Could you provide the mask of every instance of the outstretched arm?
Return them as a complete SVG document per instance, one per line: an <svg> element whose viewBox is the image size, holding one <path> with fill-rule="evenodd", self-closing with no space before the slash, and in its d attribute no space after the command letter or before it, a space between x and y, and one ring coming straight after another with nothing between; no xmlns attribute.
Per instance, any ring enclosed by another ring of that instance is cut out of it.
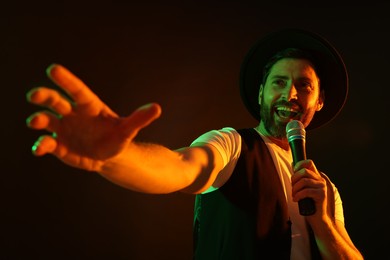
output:
<svg viewBox="0 0 390 260"><path fill-rule="evenodd" d="M212 182L221 166L221 157L212 146L187 147L174 151L157 144L136 143L134 139L139 131L151 123L161 115L161 107L155 103L148 104L139 108L127 117L120 117L104 103L77 77L62 65L54 64L47 69L47 74L50 79L67 93L70 99L55 90L44 87L35 88L27 93L27 101L46 109L35 113L27 119L27 125L34 129L44 129L53 134L40 136L33 146L33 154L37 156L51 154L70 166L90 171L98 172L102 176L119 185L137 191L151 193L165 193L177 191L182 191L195 193L201 191Z"/></svg>

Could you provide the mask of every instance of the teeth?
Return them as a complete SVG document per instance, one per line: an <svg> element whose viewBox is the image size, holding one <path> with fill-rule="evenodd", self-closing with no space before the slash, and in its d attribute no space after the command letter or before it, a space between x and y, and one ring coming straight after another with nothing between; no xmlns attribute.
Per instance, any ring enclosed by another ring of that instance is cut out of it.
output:
<svg viewBox="0 0 390 260"><path fill-rule="evenodd" d="M298 112L295 110L289 107L277 107L276 110L279 116L286 118L290 118L291 116L291 118L296 116Z"/></svg>
<svg viewBox="0 0 390 260"><path fill-rule="evenodd" d="M279 111L294 112L298 112L294 110L294 109L287 107L277 107L277 110Z"/></svg>

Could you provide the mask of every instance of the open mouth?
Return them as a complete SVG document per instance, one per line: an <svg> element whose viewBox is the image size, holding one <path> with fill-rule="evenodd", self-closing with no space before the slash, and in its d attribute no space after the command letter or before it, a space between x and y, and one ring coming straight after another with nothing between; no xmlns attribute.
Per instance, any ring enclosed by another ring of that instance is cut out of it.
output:
<svg viewBox="0 0 390 260"><path fill-rule="evenodd" d="M292 119L298 116L299 114L300 113L296 110L292 108L283 106L278 106L280 107L276 107L275 111L278 116L282 119Z"/></svg>

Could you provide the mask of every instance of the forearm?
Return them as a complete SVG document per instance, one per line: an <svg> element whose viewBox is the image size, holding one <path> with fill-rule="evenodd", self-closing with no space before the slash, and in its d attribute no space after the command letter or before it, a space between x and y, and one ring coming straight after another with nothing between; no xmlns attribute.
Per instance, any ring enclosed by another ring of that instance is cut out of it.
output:
<svg viewBox="0 0 390 260"><path fill-rule="evenodd" d="M318 228L312 227L315 234L317 244L321 253L323 259L336 260L340 259L341 260L347 259L350 260L358 260L364 258L353 244L345 230L344 227L340 228L337 227L337 224L329 220L320 225Z"/></svg>
<svg viewBox="0 0 390 260"><path fill-rule="evenodd" d="M183 158L182 154L168 149L162 146L154 144L133 143L117 156L104 162L100 168L99 172L103 177L120 186L136 191L146 193L168 193L178 191L190 185L194 178L195 172L199 170L194 167L190 167L188 163Z"/></svg>

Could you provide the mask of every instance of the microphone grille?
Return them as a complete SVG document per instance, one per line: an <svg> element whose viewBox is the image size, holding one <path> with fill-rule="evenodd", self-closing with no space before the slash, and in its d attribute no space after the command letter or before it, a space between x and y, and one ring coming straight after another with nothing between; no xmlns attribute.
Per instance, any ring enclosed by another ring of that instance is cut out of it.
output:
<svg viewBox="0 0 390 260"><path fill-rule="evenodd" d="M289 122L288 123L286 126L286 133L288 141L289 142L290 142L296 139L305 139L306 133L304 126L299 120L293 120Z"/></svg>

